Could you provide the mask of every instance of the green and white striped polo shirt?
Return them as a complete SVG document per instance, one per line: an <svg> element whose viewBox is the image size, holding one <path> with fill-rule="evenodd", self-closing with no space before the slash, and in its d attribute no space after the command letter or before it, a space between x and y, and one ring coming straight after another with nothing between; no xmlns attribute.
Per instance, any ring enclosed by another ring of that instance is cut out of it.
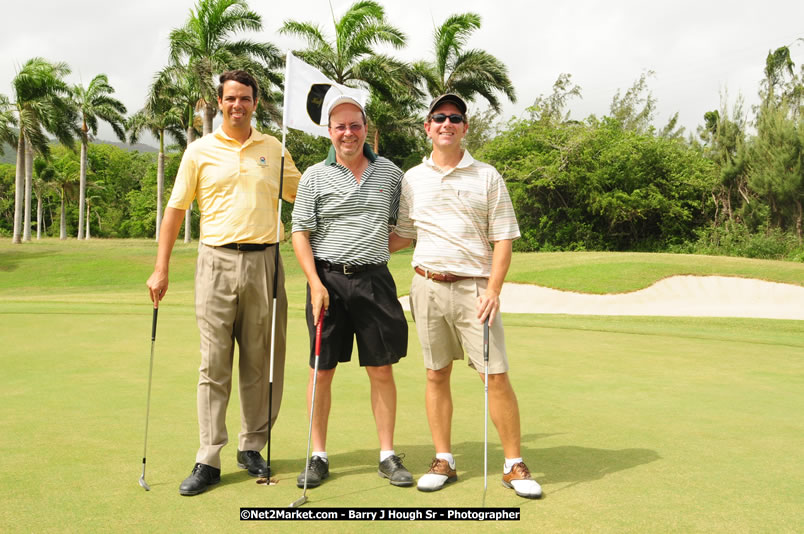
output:
<svg viewBox="0 0 804 534"><path fill-rule="evenodd" d="M397 218L402 171L389 160L373 153L368 145L364 145L364 154L370 162L359 183L349 169L337 163L334 148L331 147L327 159L307 169L300 181L292 215L292 232L309 231L314 258L339 264L354 265L381 263L389 260L388 240L389 224L393 224Z"/></svg>
<svg viewBox="0 0 804 534"><path fill-rule="evenodd" d="M431 158L425 158L423 163L407 171L402 182L398 222L393 231L401 237L417 240L412 264L434 272L474 277L489 277L491 270L493 253L490 242L519 238L520 234L513 207L502 176L493 166L476 160L465 150L462 160L456 167L445 172L435 166Z"/></svg>

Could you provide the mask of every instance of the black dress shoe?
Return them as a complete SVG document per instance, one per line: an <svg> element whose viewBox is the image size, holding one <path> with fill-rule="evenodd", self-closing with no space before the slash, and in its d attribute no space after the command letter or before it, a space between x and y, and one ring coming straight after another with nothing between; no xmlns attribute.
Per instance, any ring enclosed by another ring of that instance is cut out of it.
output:
<svg viewBox="0 0 804 534"><path fill-rule="evenodd" d="M270 477L270 469L265 461L257 451L237 451L237 464L239 468L248 470L248 475L256 477Z"/></svg>
<svg viewBox="0 0 804 534"><path fill-rule="evenodd" d="M379 463L378 473L381 477L388 478L393 486L407 487L413 485L413 478L410 472L403 466L402 461L404 454L400 456L392 455L385 460Z"/></svg>
<svg viewBox="0 0 804 534"><path fill-rule="evenodd" d="M191 496L199 494L203 492L210 486L220 482L220 469L212 467L206 464L196 463L190 476L185 479L181 484L179 490L180 495Z"/></svg>
<svg viewBox="0 0 804 534"><path fill-rule="evenodd" d="M306 483L308 488L316 487L320 485L324 479L328 478L329 474L329 466L328 461L318 456L313 456L309 461L307 468L298 475L297 480L297 487L301 488L305 488L305 472L307 478Z"/></svg>

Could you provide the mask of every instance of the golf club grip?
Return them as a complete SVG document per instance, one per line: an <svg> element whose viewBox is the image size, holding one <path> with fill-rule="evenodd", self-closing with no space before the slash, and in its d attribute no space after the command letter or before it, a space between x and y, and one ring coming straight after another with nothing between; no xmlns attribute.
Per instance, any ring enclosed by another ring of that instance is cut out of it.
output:
<svg viewBox="0 0 804 534"><path fill-rule="evenodd" d="M323 307L319 315L319 320L316 326L315 352L315 356L320 356L320 349L322 333L322 329L324 318Z"/></svg>
<svg viewBox="0 0 804 534"><path fill-rule="evenodd" d="M153 311L152 328L152 335L151 337L152 341L155 341L156 331L157 322L158 308L154 307Z"/></svg>
<svg viewBox="0 0 804 534"><path fill-rule="evenodd" d="M484 352L483 354L484 356L484 362L488 362L489 358L489 321L488 316L484 322L483 336L484 338L483 342Z"/></svg>

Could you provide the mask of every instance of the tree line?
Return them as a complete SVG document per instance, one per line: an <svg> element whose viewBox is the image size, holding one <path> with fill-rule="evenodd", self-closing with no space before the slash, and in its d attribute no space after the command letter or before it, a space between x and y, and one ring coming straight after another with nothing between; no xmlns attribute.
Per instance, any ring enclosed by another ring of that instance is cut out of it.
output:
<svg viewBox="0 0 804 534"><path fill-rule="evenodd" d="M601 117L592 115L581 121L569 120L568 102L581 95L581 88L572 84L571 75L560 75L550 95L539 97L524 117L511 120L492 136L486 134L479 147L479 156L501 169L508 183L524 235L515 246L522 250L635 250L727 254L804 261L802 235L804 192L804 65L797 72L787 46L768 53L759 92L761 99L750 119L739 97L730 111L725 97L721 109L707 112L696 133L685 138L675 116L661 129L653 125L656 102L648 88L648 72L623 94L615 94L608 114Z"/></svg>
<svg viewBox="0 0 804 534"><path fill-rule="evenodd" d="M15 170L12 236L15 243L30 240L35 154L52 166L47 132L70 149L80 140L77 197L77 239L85 238L87 226L87 182L89 141L97 132L98 121L108 122L121 140L136 141L144 131L149 131L159 140L155 225L158 238L164 193L167 142L183 147L200 135L209 135L216 112L216 76L227 69L246 69L259 80L260 92L256 118L259 129L274 129L281 121L283 55L275 45L242 37L242 33L262 30L262 17L251 9L246 0L198 0L184 24L170 32L168 65L155 74L143 107L126 119L127 109L113 96L114 90L103 73L95 77L87 87L67 84L64 79L71 69L65 64L34 58L25 63L12 82L12 97L0 96L0 141L16 147L17 159ZM394 139L412 135L414 120L434 91L455 91L471 101L480 96L499 109L498 92L514 100L514 90L503 62L481 50L463 50L467 37L480 26L480 15L470 13L451 16L434 33L434 61L404 62L376 51L379 46L405 47L406 35L386 19L384 8L374 0L355 1L329 32L313 23L289 20L279 29L282 34L295 35L306 41L308 47L295 53L339 83L364 86L370 90L371 133L376 150L403 148ZM188 209L185 238L189 240L192 213ZM38 178L47 181L55 167Z"/></svg>
<svg viewBox="0 0 804 534"><path fill-rule="evenodd" d="M626 92L614 94L608 114L571 121L570 102L582 93L567 74L560 76L549 95L540 96L523 116L500 123L501 99L517 100L505 63L485 51L466 47L472 34L481 28L481 17L473 13L453 14L434 30L431 58L410 63L376 51L382 46L398 50L406 45L406 35L389 21L381 4L367 0L355 2L330 28L295 20L286 20L278 32L300 38L306 45L293 53L339 83L369 89L369 143L405 170L418 163L429 150L421 128L427 103L435 95L453 91L471 102L486 103L488 110L471 115L467 148L502 171L510 189L524 237L515 244L519 250L668 250L801 259L804 191L804 124L801 117L804 68L797 71L787 46L767 54L760 105L746 113L739 99L731 110L725 98L720 109L707 112L698 131L685 136L676 115L661 129L653 125L656 102L649 90L650 72L642 76ZM69 66L36 57L25 63L12 82L11 98L0 94L0 143L16 148L16 165L0 166L0 232L18 242L31 240L31 230L53 236L157 237L163 208L184 146L211 131L216 109L216 75L227 69L242 68L254 73L260 84L260 103L255 115L258 129L280 136L284 53L271 43L249 40L244 34L262 29L262 18L243 0L198 0L185 23L170 32L167 65L155 74L142 108L129 115L104 74L99 74L86 86L66 84ZM291 130L286 143L301 170L323 158L329 141ZM133 144L148 130L159 142L158 154L128 152L112 146L92 143L100 121L110 124L119 139ZM191 207L185 222L185 242L197 233L198 220Z"/></svg>

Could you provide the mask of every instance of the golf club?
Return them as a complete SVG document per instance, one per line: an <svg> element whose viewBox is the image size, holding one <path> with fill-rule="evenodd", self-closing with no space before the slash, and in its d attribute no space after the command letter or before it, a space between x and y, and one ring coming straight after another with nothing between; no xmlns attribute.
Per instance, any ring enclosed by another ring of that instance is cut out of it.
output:
<svg viewBox="0 0 804 534"><path fill-rule="evenodd" d="M311 398L310 413L310 418L308 430L308 436L306 457L305 462L303 495L288 506L292 508L298 507L304 504L307 500L306 494L307 490L307 483L308 467L311 443L311 435L313 418L315 401L315 397L320 350L322 326L324 318L324 311L322 307L319 317L319 320L316 326L315 351L314 372Z"/></svg>
<svg viewBox="0 0 804 534"><path fill-rule="evenodd" d="M145 480L146 458L148 427L150 404L153 365L155 340L157 320L158 310L158 301L154 303L152 323L151 345L147 395L144 442L142 465L142 473L139 479L139 485L147 491L150 491L150 487Z"/></svg>
<svg viewBox="0 0 804 534"><path fill-rule="evenodd" d="M268 470L267 478L270 479L272 473L271 466L271 442L273 391L274 359L275 352L276 326L277 293L278 285L279 251L279 245L281 238L281 224L282 202L283 179L285 156L285 138L283 133L282 157L281 155L277 216L276 224L277 228L275 252L273 283L272 319L271 332L271 339L269 381L269 413L266 459Z"/></svg>
<svg viewBox="0 0 804 534"><path fill-rule="evenodd" d="M489 353L489 318L487 317L484 322L483 335L484 339L483 344L484 370L484 395L485 399L484 420L484 488L482 506L485 507L485 500L487 488L487 474L488 452L488 375Z"/></svg>

